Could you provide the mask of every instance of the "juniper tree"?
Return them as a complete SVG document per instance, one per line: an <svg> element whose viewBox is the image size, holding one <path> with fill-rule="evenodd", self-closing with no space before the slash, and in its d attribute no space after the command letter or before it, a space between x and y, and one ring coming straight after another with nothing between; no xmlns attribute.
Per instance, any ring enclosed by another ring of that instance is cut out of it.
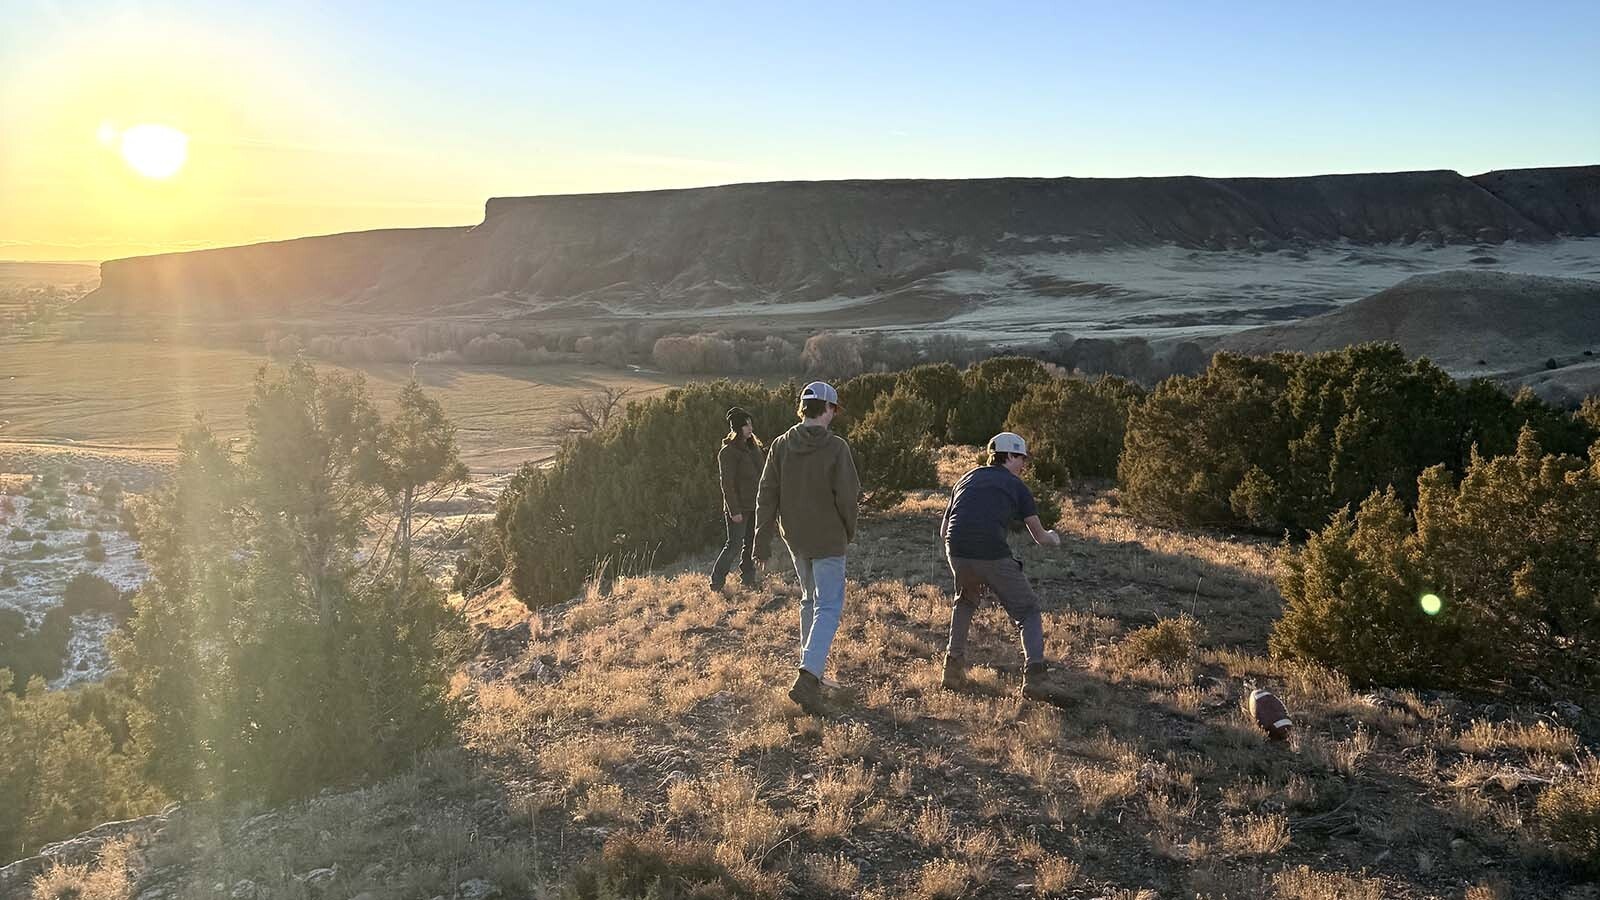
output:
<svg viewBox="0 0 1600 900"><path fill-rule="evenodd" d="M277 373L263 369L247 409L249 433L239 460L202 427L186 438L177 477L155 500L144 528L152 573L117 655L146 711L139 731L150 748L151 772L177 795L293 796L327 784L386 772L448 731L455 710L445 695L459 624L431 579L416 576L410 543L415 501L439 482L462 475L448 420L414 385L403 393L400 415L385 426L359 377L319 374L303 361ZM374 528L385 507L397 511L395 529Z"/></svg>

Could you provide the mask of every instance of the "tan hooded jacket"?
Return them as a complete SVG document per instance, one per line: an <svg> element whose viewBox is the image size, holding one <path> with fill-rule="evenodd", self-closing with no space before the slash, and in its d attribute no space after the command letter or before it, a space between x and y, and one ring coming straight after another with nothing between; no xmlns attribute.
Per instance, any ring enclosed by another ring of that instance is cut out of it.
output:
<svg viewBox="0 0 1600 900"><path fill-rule="evenodd" d="M785 541L795 555L805 559L845 556L847 545L855 539L860 483L849 444L825 427L798 423L771 443L759 486L756 511L755 555L760 559L769 559L775 531L780 528Z"/></svg>

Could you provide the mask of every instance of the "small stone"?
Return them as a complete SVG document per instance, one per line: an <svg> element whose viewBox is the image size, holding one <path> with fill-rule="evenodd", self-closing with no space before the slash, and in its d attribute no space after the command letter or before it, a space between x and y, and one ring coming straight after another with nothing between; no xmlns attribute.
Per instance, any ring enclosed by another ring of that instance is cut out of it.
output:
<svg viewBox="0 0 1600 900"><path fill-rule="evenodd" d="M257 885L252 881L248 879L242 879L235 883L229 893L230 897L234 900L252 900L257 895L258 891Z"/></svg>
<svg viewBox="0 0 1600 900"><path fill-rule="evenodd" d="M296 876L297 880L309 886L320 886L332 881L338 874L338 865L330 867L318 868Z"/></svg>
<svg viewBox="0 0 1600 900"><path fill-rule="evenodd" d="M500 896L501 892L498 886L484 879L470 879L459 884L455 895L458 900L487 900Z"/></svg>

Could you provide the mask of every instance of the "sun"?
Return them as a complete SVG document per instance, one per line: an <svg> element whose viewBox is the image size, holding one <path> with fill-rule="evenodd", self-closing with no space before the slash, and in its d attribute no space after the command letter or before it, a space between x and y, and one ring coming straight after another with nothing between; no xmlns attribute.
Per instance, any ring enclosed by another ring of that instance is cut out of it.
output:
<svg viewBox="0 0 1600 900"><path fill-rule="evenodd" d="M167 125L145 123L134 125L121 132L118 141L119 150L125 162L136 172L148 178L165 179L177 173L187 161L189 136Z"/></svg>

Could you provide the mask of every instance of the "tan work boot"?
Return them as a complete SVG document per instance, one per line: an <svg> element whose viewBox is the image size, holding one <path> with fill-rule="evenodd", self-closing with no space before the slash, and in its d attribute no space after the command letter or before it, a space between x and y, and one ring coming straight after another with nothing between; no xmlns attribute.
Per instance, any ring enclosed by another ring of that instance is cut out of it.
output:
<svg viewBox="0 0 1600 900"><path fill-rule="evenodd" d="M1038 700L1060 706L1069 705L1073 700L1064 687L1054 676L1051 668L1047 663L1039 662L1028 665L1024 671L1021 694L1024 699Z"/></svg>
<svg viewBox="0 0 1600 900"><path fill-rule="evenodd" d="M958 691L966 689L968 685L964 657L945 653L941 685L946 690Z"/></svg>
<svg viewBox="0 0 1600 900"><path fill-rule="evenodd" d="M808 714L820 716L825 712L821 691L821 684L816 676L803 668L798 670L795 681L787 695Z"/></svg>

